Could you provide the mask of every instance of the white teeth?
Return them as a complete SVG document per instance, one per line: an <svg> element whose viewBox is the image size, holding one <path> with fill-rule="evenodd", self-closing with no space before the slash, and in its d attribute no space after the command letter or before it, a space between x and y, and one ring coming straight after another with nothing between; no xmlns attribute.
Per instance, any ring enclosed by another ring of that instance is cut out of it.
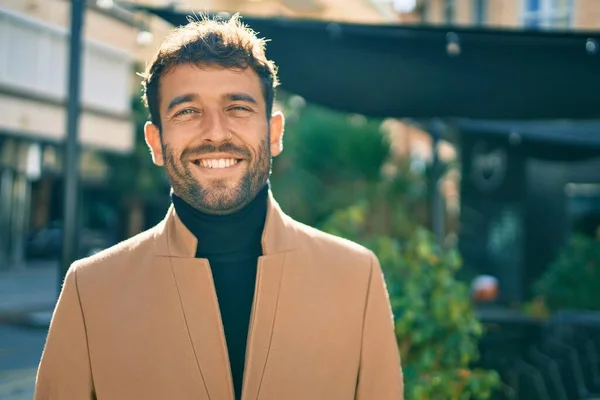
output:
<svg viewBox="0 0 600 400"><path fill-rule="evenodd" d="M201 159L203 160L199 160L198 164L203 167L210 168L227 168L232 166L237 163L237 159Z"/></svg>

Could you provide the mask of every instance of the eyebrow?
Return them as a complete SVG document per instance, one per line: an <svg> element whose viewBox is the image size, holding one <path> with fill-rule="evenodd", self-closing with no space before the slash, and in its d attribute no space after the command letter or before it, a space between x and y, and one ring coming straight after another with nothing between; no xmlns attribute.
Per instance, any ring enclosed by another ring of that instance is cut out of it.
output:
<svg viewBox="0 0 600 400"><path fill-rule="evenodd" d="M198 99L198 95L193 93L183 94L184 95L177 96L170 101L167 108L167 112L169 112L179 105L185 103L195 101ZM240 101L258 105L258 102L255 98L248 94L239 92L241 93L230 93L223 95L223 99L230 101Z"/></svg>
<svg viewBox="0 0 600 400"><path fill-rule="evenodd" d="M188 93L188 94L181 95L176 97L172 99L168 105L167 110L167 112L171 111L172 109L181 104L194 101L197 100L198 96L197 95L192 93Z"/></svg>
<svg viewBox="0 0 600 400"><path fill-rule="evenodd" d="M239 92L241 93L229 93L224 95L223 98L230 101L240 101L250 103L258 106L258 102L255 98L248 94Z"/></svg>

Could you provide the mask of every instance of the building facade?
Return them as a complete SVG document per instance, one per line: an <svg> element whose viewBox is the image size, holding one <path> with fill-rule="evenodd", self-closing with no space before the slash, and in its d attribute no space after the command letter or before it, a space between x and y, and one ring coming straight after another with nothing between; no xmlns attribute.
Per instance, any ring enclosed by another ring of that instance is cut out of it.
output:
<svg viewBox="0 0 600 400"><path fill-rule="evenodd" d="M597 30L600 25L600 2L593 0L415 0L414 12L400 15L400 19L409 22L442 25L475 26L485 26L501 28L552 29ZM409 2L412 0L394 0L398 2Z"/></svg>
<svg viewBox="0 0 600 400"><path fill-rule="evenodd" d="M66 115L68 51L68 34L70 18L70 2L65 0L0 0L0 269L23 264L27 251L30 234L59 222L62 217L62 146L66 130ZM82 204L100 209L92 215L111 214L110 207L98 204L98 188L105 184L109 168L103 154L126 154L134 149L135 137L131 98L139 95L139 78L135 75L152 57L162 39L172 27L150 14L131 12L117 0L89 0L85 17L82 83L82 111L80 119L81 169L82 193L91 200ZM564 29L591 30L600 28L600 1L596 0L130 0L129 3L157 6L172 6L182 10L239 13L244 15L318 19L371 24L386 23L461 26L486 26L513 29ZM410 136L410 140L398 139L412 144L407 152L423 159L423 150L432 146L428 135L412 127L399 129Z"/></svg>
<svg viewBox="0 0 600 400"><path fill-rule="evenodd" d="M59 239L62 210L63 143L66 135L70 2L58 0L1 0L0 6L0 269L17 268L24 264L29 248L31 233L46 229L48 244ZM135 58L137 28L133 22L117 18L93 7L88 7L85 17L84 50L82 55L81 92L82 105L79 126L81 188L84 190L105 181L108 167L101 156L106 153L126 153L132 150L134 140L131 113L132 77ZM56 245L47 248L53 257L58 257Z"/></svg>
<svg viewBox="0 0 600 400"><path fill-rule="evenodd" d="M398 21L398 14L382 0L131 0L127 3L159 7L167 7L171 6L186 12L198 14L204 12L224 13L268 17L303 18L308 19L331 20L345 22L376 23L394 22ZM172 27L157 17L146 15L141 17L151 32L154 39L151 44L139 49L138 58L145 61L151 60L157 47Z"/></svg>

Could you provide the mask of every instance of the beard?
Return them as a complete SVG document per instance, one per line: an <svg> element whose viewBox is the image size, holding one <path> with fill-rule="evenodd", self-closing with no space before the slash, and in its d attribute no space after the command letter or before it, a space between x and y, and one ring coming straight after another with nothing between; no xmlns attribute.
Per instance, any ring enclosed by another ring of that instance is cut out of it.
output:
<svg viewBox="0 0 600 400"><path fill-rule="evenodd" d="M230 214L242 208L253 200L267 182L271 173L272 161L269 145L269 134L261 142L254 156L249 149L226 142L218 146L210 144L206 144L186 149L177 158L173 151L166 143L162 143L166 174L175 194L197 210L211 214ZM192 173L191 169L194 164L190 161L199 155L215 153L218 152L232 154L244 160L247 164L247 169L237 183L231 183L224 179L208 179L204 182L200 182Z"/></svg>

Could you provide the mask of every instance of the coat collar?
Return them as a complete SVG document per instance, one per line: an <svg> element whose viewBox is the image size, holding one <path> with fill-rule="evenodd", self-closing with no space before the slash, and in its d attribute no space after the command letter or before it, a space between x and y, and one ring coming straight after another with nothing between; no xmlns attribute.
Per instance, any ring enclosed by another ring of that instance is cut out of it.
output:
<svg viewBox="0 0 600 400"><path fill-rule="evenodd" d="M174 209L172 204L168 210L166 217L155 227L155 243L154 247L156 256L162 256L182 258L194 258L196 253L197 239L187 228L182 222ZM274 198L270 189L267 207L267 213L265 225L261 241L264 255L270 255L293 250L295 247L296 230L291 219L282 211L279 205Z"/></svg>
<svg viewBox="0 0 600 400"><path fill-rule="evenodd" d="M211 398L233 400L233 387L225 337L222 328L222 322L215 289L208 260L195 258L197 239L185 226L177 215L172 205L165 218L154 230L154 251L164 265L171 266L195 357L205 386ZM298 228L291 218L284 214L269 190L266 221L262 237L263 254L258 260L255 297L253 301L253 309L248 339L242 398L250 400L257 400L267 361L286 260L292 254L297 242Z"/></svg>

